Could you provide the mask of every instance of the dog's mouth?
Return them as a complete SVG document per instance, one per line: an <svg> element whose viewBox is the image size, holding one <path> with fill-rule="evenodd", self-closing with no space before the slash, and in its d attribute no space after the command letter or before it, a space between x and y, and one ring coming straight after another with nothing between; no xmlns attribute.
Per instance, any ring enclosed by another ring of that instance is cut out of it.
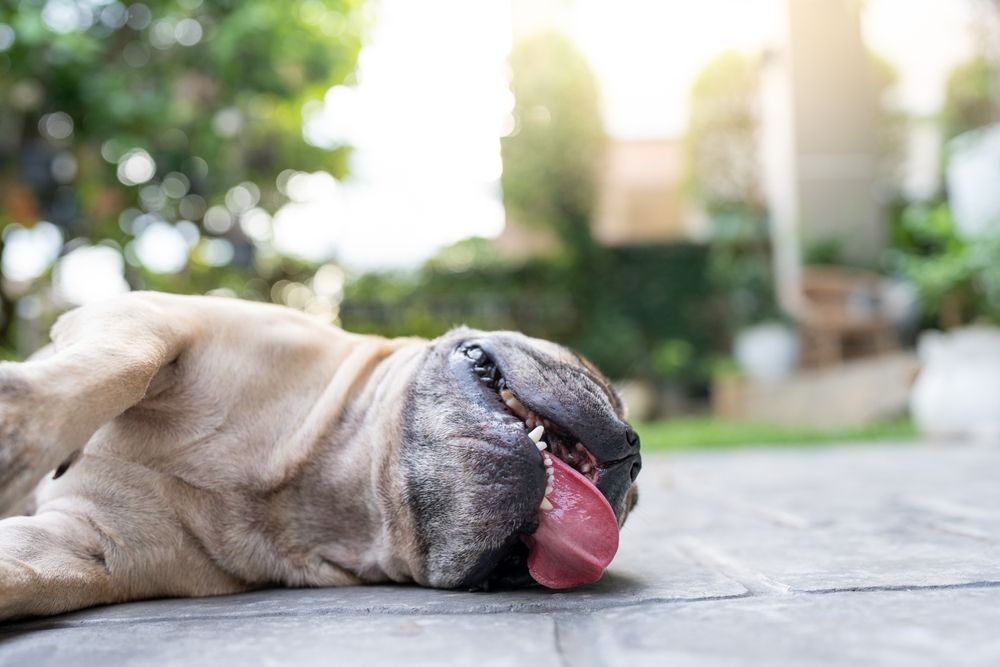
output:
<svg viewBox="0 0 1000 667"><path fill-rule="evenodd" d="M545 469L545 484L537 515L537 529L531 534L520 535L520 540L527 549L526 566L533 580L549 588L567 588L597 581L613 558L618 548L619 525L609 502L597 487L603 464L580 440L559 424L555 415L541 415L526 407L492 357L478 345L467 345L461 351L472 361L472 371L481 383L496 394L499 408L523 422L528 446L537 450L539 465ZM523 566L525 560L523 550L516 549L508 558Z"/></svg>

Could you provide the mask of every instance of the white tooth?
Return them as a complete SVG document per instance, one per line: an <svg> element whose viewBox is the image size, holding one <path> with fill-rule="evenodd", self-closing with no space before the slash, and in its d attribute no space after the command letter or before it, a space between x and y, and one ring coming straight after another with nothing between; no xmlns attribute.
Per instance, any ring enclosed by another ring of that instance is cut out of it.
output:
<svg viewBox="0 0 1000 667"><path fill-rule="evenodd" d="M546 450L548 444L543 441L541 441L536 443L536 448L537 446L538 450L542 451Z"/></svg>
<svg viewBox="0 0 1000 667"><path fill-rule="evenodd" d="M581 472L585 473L583 474L589 473L591 469L591 465L588 463L584 463L581 467Z"/></svg>
<svg viewBox="0 0 1000 667"><path fill-rule="evenodd" d="M553 491L554 488L552 484L548 484L546 487L545 494L546 496L550 495Z"/></svg>
<svg viewBox="0 0 1000 667"><path fill-rule="evenodd" d="M551 511L554 507L547 497L543 497L540 506L541 510L546 511Z"/></svg>
<svg viewBox="0 0 1000 667"><path fill-rule="evenodd" d="M536 443L540 441L542 436L544 432L544 426L538 426L529 433L529 437Z"/></svg>
<svg viewBox="0 0 1000 667"><path fill-rule="evenodd" d="M553 464L551 458L546 457L544 460L544 465L547 467L551 467Z"/></svg>

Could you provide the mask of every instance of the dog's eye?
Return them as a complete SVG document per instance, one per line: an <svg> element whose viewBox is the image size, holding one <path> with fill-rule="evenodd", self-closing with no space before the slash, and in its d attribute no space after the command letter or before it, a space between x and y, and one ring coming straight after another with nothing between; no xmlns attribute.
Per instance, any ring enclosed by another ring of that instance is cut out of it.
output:
<svg viewBox="0 0 1000 667"><path fill-rule="evenodd" d="M493 358L479 346L474 344L465 344L458 349L458 352L462 354L472 362L472 369L476 376L488 386L497 389L502 389L506 386L502 374Z"/></svg>
<svg viewBox="0 0 1000 667"><path fill-rule="evenodd" d="M478 365L488 361L488 357L479 345L464 345L459 349L464 355Z"/></svg>

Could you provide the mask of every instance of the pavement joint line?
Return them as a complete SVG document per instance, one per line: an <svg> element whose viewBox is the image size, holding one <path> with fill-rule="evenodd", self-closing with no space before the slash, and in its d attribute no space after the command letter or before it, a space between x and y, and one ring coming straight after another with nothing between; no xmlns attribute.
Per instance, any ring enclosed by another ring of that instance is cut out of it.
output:
<svg viewBox="0 0 1000 667"><path fill-rule="evenodd" d="M565 640L562 628L563 620L559 615L554 615L551 619L553 632L553 644L560 664L564 667L571 667L572 661L567 654L566 648L564 644Z"/></svg>
<svg viewBox="0 0 1000 667"><path fill-rule="evenodd" d="M926 525L933 530L952 536L960 537L986 543L993 543L994 539L988 534L975 528L952 522L930 520L926 522Z"/></svg>
<svg viewBox="0 0 1000 667"><path fill-rule="evenodd" d="M1000 588L1000 581L984 580L985 581L969 582L952 584L894 585L861 586L855 587L820 589L792 589L796 593L811 595L827 595L845 593L912 592L946 590L985 589Z"/></svg>
<svg viewBox="0 0 1000 667"><path fill-rule="evenodd" d="M602 655L602 647L599 639L601 635L601 626L596 622L592 613L582 615L563 612L552 615L555 626L557 642L556 648L560 663L565 667L604 667L607 663Z"/></svg>
<svg viewBox="0 0 1000 667"><path fill-rule="evenodd" d="M15 636L29 632L60 630L86 627L144 625L171 621L181 623L216 620L220 621L254 619L314 617L375 616L409 617L488 616L510 613L526 615L541 615L550 614L555 618L573 615L573 619L582 619L596 613L649 606L673 606L688 603L697 604L755 599L767 596L749 592L741 594L684 598L651 598L630 602L620 602L581 608L541 608L535 607L520 609L515 607L453 610L428 610L417 607L384 609L374 607L366 609L306 609L276 612L257 612L230 614L197 614L174 616L161 615L138 618L106 618L53 621L49 619L22 622L0 628L0 644L7 636ZM988 580L956 584L902 585L834 588L826 589L790 589L789 596L819 596L860 593L924 592L944 590L1000 589L1000 581Z"/></svg>
<svg viewBox="0 0 1000 667"><path fill-rule="evenodd" d="M743 564L720 549L714 548L706 543L692 536L685 536L676 541L675 546L681 553L697 564L715 571L727 578L741 585L754 595L787 595L793 593L793 588Z"/></svg>
<svg viewBox="0 0 1000 667"><path fill-rule="evenodd" d="M810 520L783 509L768 506L720 491L703 483L691 484L678 477L674 483L677 490L692 496L697 499L706 500L726 508L733 509L781 528L787 528L797 530L802 530L810 527L812 523Z"/></svg>
<svg viewBox="0 0 1000 667"><path fill-rule="evenodd" d="M147 624L175 621L180 622L215 620L230 620L338 616L424 616L428 617L469 615L474 616L490 616L504 614L543 615L550 614L589 613L646 606L671 605L744 599L750 597L749 592L738 594L683 598L671 597L646 598L641 600L591 604L578 607L567 606L551 607L532 606L521 608L515 605L511 606L476 609L428 609L417 607L404 608L400 607L385 608L305 609L289 611L209 614L163 615L138 618L105 618L58 620L45 619L23 621L6 627L0 626L0 639L7 634L18 634L25 631L57 630L80 627Z"/></svg>
<svg viewBox="0 0 1000 667"><path fill-rule="evenodd" d="M993 520L1000 519L1000 512L992 511L979 507L936 497L915 497L907 495L899 499L902 505L928 513L946 517L952 519L985 520Z"/></svg>

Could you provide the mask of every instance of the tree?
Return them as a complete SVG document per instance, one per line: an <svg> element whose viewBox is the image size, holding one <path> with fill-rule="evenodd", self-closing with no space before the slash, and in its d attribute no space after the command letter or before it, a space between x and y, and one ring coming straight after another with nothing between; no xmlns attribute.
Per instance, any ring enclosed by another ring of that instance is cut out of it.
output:
<svg viewBox="0 0 1000 667"><path fill-rule="evenodd" d="M689 125L686 137L687 172L686 187L690 196L707 214L711 222L713 236L710 253L709 270L711 280L726 300L723 310L732 330L774 316L776 308L765 205L761 189L758 144L759 121L758 106L760 68L757 58L735 51L727 51L711 61L699 74L691 88Z"/></svg>
<svg viewBox="0 0 1000 667"><path fill-rule="evenodd" d="M284 200L275 178L285 169L324 170L340 177L346 170L347 147L326 150L307 144L302 137L303 105L321 99L328 87L346 81L354 70L366 20L360 0L146 0L139 2L64 0L4 0L0 5L0 227L31 227L44 219L61 228L64 239L105 240L121 252L151 221L171 226L186 219L188 237L194 228L201 239L220 237L232 247L232 261L222 267L190 262L176 274L151 271L129 254L128 280L132 287L154 287L180 291L202 291L220 283L240 292L254 274L251 268L257 245L238 225L241 216L273 212ZM0 344L10 344L13 301L40 286L3 281L4 320L0 324Z"/></svg>
<svg viewBox="0 0 1000 667"><path fill-rule="evenodd" d="M759 127L758 108L759 82L759 65L756 59L737 51L728 51L715 58L700 72L692 87L690 97L690 120L685 139L687 159L686 186L691 195L710 215L738 210L762 211L763 206L760 188L757 144Z"/></svg>
<svg viewBox="0 0 1000 667"><path fill-rule="evenodd" d="M998 73L993 63L984 55L978 55L969 61L960 65L953 70L947 82L945 103L942 112L943 129L946 137L950 139L964 132L1000 121L1000 103L997 98L1000 93L997 89Z"/></svg>
<svg viewBox="0 0 1000 667"><path fill-rule="evenodd" d="M503 165L502 183L504 203L509 216L520 224L552 229L572 256L588 255L593 244L590 227L597 194L597 175L605 140L596 80L586 61L568 39L556 33L543 33L515 44L510 57L511 85L515 100L513 132L501 141Z"/></svg>

